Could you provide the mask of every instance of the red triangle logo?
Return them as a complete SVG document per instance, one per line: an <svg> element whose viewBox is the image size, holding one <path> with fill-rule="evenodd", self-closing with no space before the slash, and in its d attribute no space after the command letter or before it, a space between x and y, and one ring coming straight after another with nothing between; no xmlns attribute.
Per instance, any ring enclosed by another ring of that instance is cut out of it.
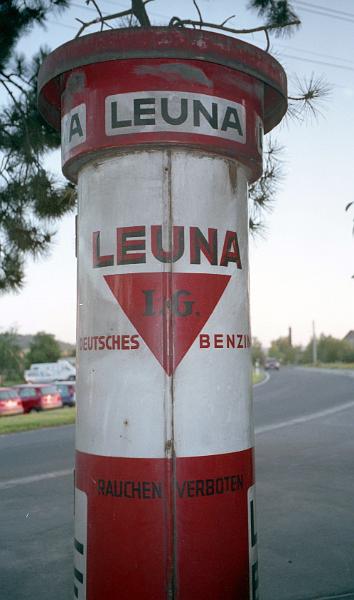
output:
<svg viewBox="0 0 354 600"><path fill-rule="evenodd" d="M104 277L111 291L121 307L146 344L155 356L168 375L172 375L211 315L220 299L230 279L229 275L221 275L194 273L141 273L118 275L108 275Z"/></svg>

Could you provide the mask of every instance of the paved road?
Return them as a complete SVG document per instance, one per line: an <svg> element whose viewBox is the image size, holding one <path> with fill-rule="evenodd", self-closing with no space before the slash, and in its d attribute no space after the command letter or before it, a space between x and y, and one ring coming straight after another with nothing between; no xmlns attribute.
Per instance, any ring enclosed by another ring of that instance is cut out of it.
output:
<svg viewBox="0 0 354 600"><path fill-rule="evenodd" d="M0 529L1 533L0 550L0 600L71 600L73 585L73 554L72 550L73 528L73 483L72 470L74 450L74 427L63 427L0 437ZM42 474L57 474L61 476L41 479Z"/></svg>
<svg viewBox="0 0 354 600"><path fill-rule="evenodd" d="M269 381L255 389L255 399L257 488L261 594L262 600L354 600L354 485L353 470L354 442L353 429L354 405L354 380L347 377L313 373L295 369L284 369L272 374ZM72 502L73 426L55 429L0 437L1 466L0 471L0 598L6 600L67 600L72 598Z"/></svg>
<svg viewBox="0 0 354 600"><path fill-rule="evenodd" d="M269 382L255 389L254 398L256 428L259 432L256 439L256 467L261 591L263 600L311 600L323 598L354 600L354 438L353 434L354 412L354 380L348 377L308 372L296 369L284 369L272 374Z"/></svg>

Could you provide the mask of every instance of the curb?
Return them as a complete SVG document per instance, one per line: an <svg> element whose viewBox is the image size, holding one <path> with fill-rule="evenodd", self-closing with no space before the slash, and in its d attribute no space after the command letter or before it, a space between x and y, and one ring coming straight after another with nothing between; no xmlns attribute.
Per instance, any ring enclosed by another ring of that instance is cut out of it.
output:
<svg viewBox="0 0 354 600"><path fill-rule="evenodd" d="M253 387L258 387L268 382L270 378L270 377L269 373L265 372L265 376L263 380L257 383L253 384Z"/></svg>

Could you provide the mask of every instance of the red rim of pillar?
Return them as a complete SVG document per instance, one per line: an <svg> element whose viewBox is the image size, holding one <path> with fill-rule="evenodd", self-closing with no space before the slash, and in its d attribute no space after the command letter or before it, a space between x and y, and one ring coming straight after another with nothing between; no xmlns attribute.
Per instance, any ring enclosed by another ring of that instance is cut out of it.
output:
<svg viewBox="0 0 354 600"><path fill-rule="evenodd" d="M249 170L249 182L255 181L262 173L262 153L260 127L266 134L280 122L287 109L287 80L283 68L271 55L256 47L237 39L206 31L152 27L148 29L121 29L96 33L72 40L55 50L47 57L40 70L38 79L39 109L44 118L56 129L60 130L62 116L69 113L75 107L85 104L87 127L84 141L65 150L63 157L63 172L70 179L76 182L79 169L88 161L102 154L141 147L162 146L181 146L199 149L241 161ZM151 91L158 92L177 92L202 95L237 103L247 107L246 124L247 135L238 137L215 135L215 131L199 134L196 127L187 132L187 128L140 132L131 127L129 133L120 130L119 135L107 131L105 120L105 99L115 94L125 94Z"/></svg>

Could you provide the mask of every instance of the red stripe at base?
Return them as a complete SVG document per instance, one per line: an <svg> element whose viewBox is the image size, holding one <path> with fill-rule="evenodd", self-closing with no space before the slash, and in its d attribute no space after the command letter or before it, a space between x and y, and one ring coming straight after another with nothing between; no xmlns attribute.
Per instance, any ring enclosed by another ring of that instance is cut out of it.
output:
<svg viewBox="0 0 354 600"><path fill-rule="evenodd" d="M76 486L88 495L87 552L87 600L117 599L122 600L202 600L249 600L248 520L247 491L253 483L253 453L250 449L241 452L200 457L179 458L174 461L166 459L145 459L105 457L77 452L76 465Z"/></svg>

